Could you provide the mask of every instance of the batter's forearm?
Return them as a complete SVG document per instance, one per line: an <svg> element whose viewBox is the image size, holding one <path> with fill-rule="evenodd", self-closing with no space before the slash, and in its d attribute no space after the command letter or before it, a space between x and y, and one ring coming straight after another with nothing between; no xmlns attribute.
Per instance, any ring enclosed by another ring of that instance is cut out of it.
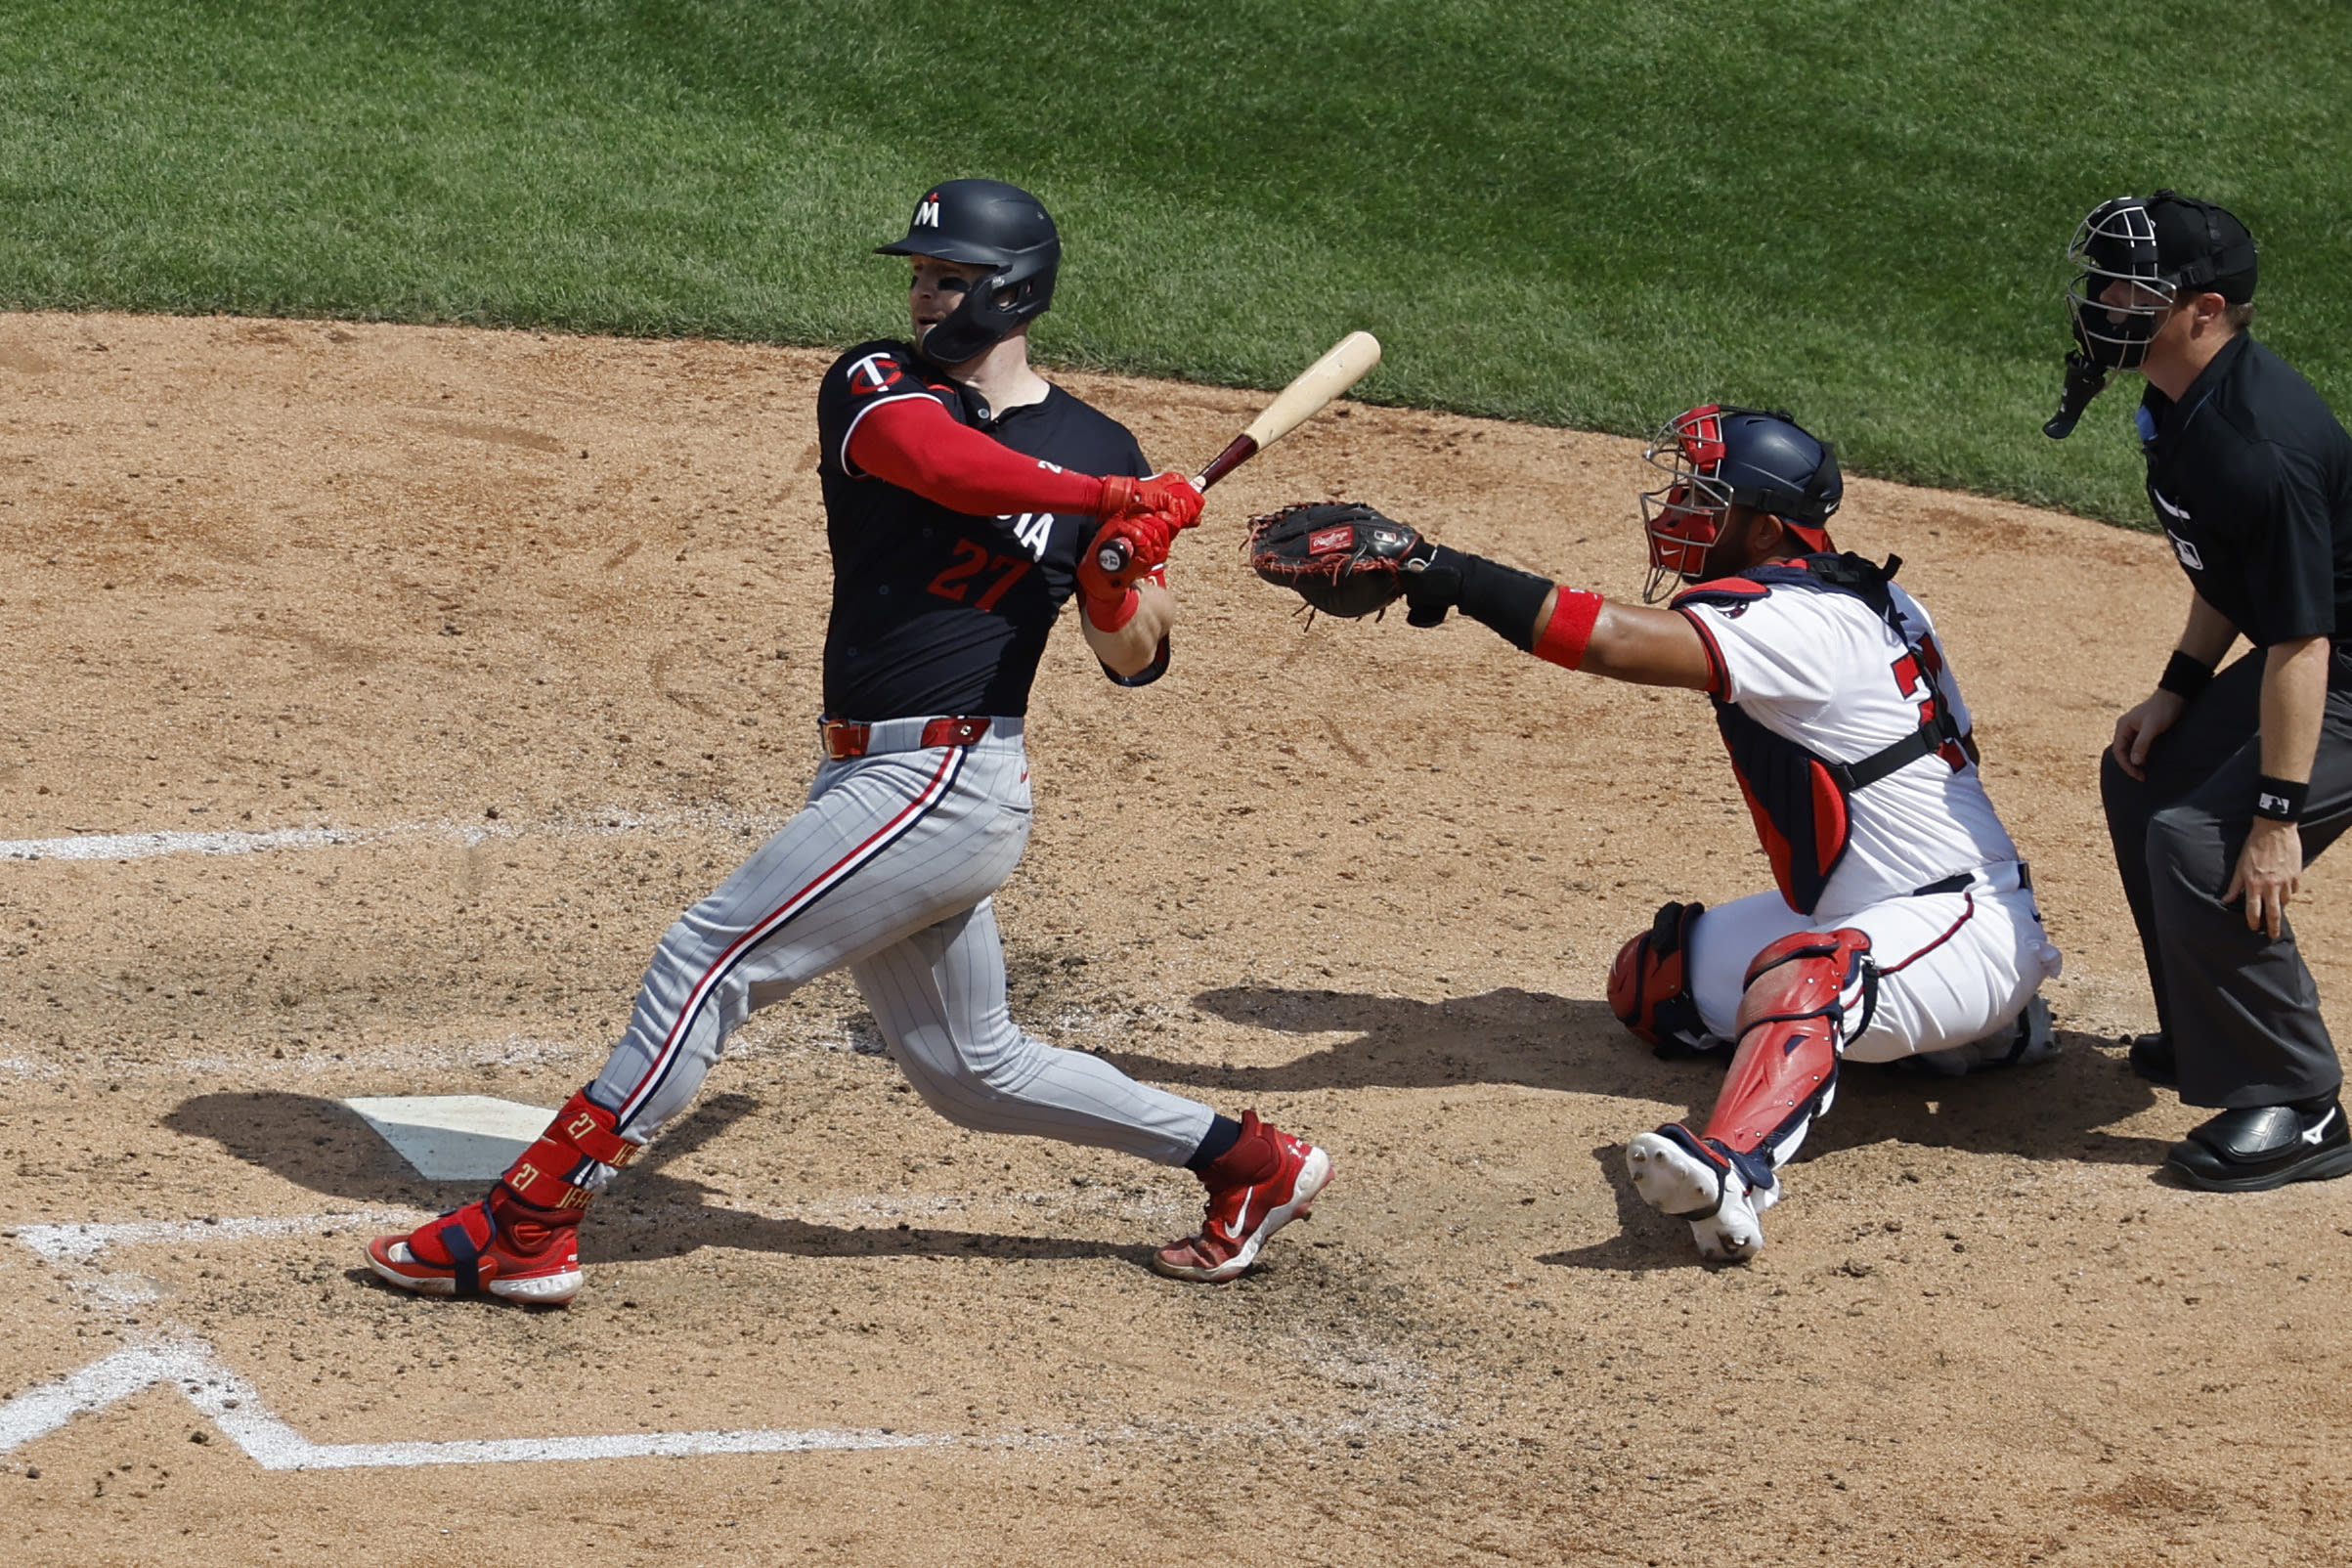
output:
<svg viewBox="0 0 2352 1568"><path fill-rule="evenodd" d="M1081 608L1079 625L1090 649L1105 667L1121 676L1133 676L1150 668L1156 661L1160 645L1177 618L1174 596L1158 583L1147 581L1136 586L1137 605L1131 617L1114 632L1106 632L1095 626Z"/></svg>
<svg viewBox="0 0 2352 1568"><path fill-rule="evenodd" d="M2269 777L2302 784L2310 779L2326 703L2331 649L2330 638L2314 636L2277 644L2268 649L2260 698L2260 747L2262 774Z"/></svg>

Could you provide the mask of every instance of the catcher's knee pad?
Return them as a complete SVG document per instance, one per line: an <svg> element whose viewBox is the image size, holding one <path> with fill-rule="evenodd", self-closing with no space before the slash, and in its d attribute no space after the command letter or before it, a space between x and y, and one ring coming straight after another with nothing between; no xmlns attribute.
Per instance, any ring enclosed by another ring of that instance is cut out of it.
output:
<svg viewBox="0 0 2352 1568"><path fill-rule="evenodd" d="M1734 1154L1759 1154L1775 1165L1793 1155L1814 1116L1827 1111L1833 1099L1839 1061L1847 1047L1867 1025L1875 1005L1877 977L1866 933L1848 928L1826 933L1796 933L1768 944L1751 964L1737 1016L1738 1047L1705 1134Z"/></svg>
<svg viewBox="0 0 2352 1568"><path fill-rule="evenodd" d="M1651 1045L1660 1057L1689 1055L1706 1048L1704 1026L1689 983L1688 945L1691 930L1706 905L1695 902L1667 902L1658 909L1651 928L1627 940L1610 967L1607 988L1611 1009L1632 1033Z"/></svg>

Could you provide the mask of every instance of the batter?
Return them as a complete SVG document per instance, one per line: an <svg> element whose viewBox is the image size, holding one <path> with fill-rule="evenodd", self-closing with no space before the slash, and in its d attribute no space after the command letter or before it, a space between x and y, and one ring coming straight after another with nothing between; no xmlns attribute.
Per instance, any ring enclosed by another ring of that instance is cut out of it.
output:
<svg viewBox="0 0 2352 1568"><path fill-rule="evenodd" d="M696 1095L729 1033L752 1012L845 965L872 1009L890 1054L927 1104L960 1126L1110 1148L1197 1172L1208 1194L1202 1230L1154 1253L1154 1267L1178 1279L1224 1282L1247 1270L1268 1238L1306 1209L1331 1174L1326 1152L1265 1124L1137 1083L1098 1057L1046 1046L1011 1022L992 894L1018 863L1030 830L1032 794L1023 739L1030 687L1045 641L1067 598L1079 596L1081 632L1111 680L1142 686L1166 669L1175 607L1163 572L1171 539L1199 517L1200 494L1179 473L1151 474L1132 433L1030 370L1026 330L1050 303L1061 252L1053 221L1029 194L994 181L959 180L933 188L917 204L906 236L880 251L911 258L911 342L874 341L849 350L825 374L817 397L821 477L835 580L824 654L823 759L803 810L664 935L644 977L630 1024L606 1065L485 1198L367 1249L378 1276L416 1291L563 1304L581 1288L577 1226L595 1195ZM1126 545L1127 568L1105 573L1098 550L1113 538Z"/></svg>

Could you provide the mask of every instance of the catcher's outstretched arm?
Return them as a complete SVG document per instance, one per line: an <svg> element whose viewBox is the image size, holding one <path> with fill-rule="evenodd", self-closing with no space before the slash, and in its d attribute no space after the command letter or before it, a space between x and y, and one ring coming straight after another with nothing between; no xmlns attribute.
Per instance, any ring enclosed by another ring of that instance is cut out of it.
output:
<svg viewBox="0 0 2352 1568"><path fill-rule="evenodd" d="M1565 667L1634 683L1710 689L1719 677L1702 636L1685 617L1674 611L1620 604L1481 557L1440 545L1428 545L1426 559L1404 573L1410 623L1433 627L1455 606L1521 649Z"/></svg>

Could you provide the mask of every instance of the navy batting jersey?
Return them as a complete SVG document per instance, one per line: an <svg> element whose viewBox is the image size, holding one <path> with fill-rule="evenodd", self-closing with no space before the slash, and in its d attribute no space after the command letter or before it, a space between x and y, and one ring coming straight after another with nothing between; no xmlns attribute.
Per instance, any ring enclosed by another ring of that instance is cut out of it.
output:
<svg viewBox="0 0 2352 1568"><path fill-rule="evenodd" d="M1084 474L1150 474L1135 437L1122 425L1056 386L1042 402L992 414L972 390L947 380L901 342L876 341L849 350L825 373L818 394L821 479L835 579L824 657L824 708L828 717L866 721L924 715L1024 716L1043 646L1064 601L1074 591L1079 552L1099 523L1086 514L968 515L853 469L846 452L858 420L871 409L907 397L934 398L955 418L1019 453Z"/></svg>
<svg viewBox="0 0 2352 1568"><path fill-rule="evenodd" d="M2352 439L2307 381L2274 353L2242 331L2201 371L2177 404L2151 385L2137 414L2147 458L2149 495L2178 559L2200 594L2259 648L2310 634L2352 639Z"/></svg>

